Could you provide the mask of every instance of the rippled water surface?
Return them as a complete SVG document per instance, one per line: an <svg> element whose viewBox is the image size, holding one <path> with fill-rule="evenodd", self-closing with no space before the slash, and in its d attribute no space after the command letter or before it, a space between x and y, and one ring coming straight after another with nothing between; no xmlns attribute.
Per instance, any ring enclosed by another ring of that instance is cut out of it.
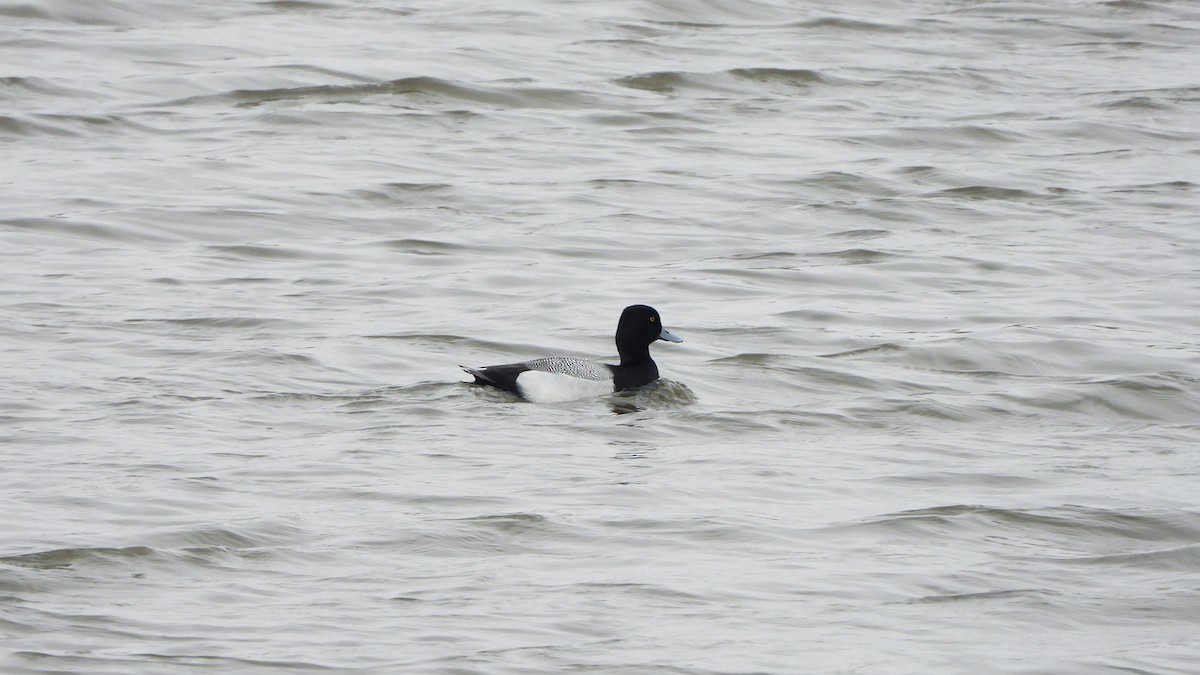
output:
<svg viewBox="0 0 1200 675"><path fill-rule="evenodd" d="M254 672L623 673L1193 673L1200 658L1200 10L1191 0L1087 2L820 2L703 0L454 2L0 1L0 669L6 673ZM612 358L615 317L631 303L653 304L684 343L653 346L664 380L640 392L549 406L470 386L456 365L488 365L550 354Z"/></svg>

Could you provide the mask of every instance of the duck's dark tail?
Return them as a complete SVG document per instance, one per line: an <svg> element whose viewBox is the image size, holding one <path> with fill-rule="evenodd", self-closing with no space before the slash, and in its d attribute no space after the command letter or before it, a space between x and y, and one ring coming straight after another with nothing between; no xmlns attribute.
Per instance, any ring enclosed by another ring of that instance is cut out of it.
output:
<svg viewBox="0 0 1200 675"><path fill-rule="evenodd" d="M483 371L483 369L475 368L459 365L460 368L465 372L471 375L475 378L474 384L494 384L486 375Z"/></svg>
<svg viewBox="0 0 1200 675"><path fill-rule="evenodd" d="M507 364L509 365L493 366L478 368L459 366L462 370L475 378L474 384L478 384L495 387L515 393L520 393L516 383L517 376L531 368L524 364Z"/></svg>

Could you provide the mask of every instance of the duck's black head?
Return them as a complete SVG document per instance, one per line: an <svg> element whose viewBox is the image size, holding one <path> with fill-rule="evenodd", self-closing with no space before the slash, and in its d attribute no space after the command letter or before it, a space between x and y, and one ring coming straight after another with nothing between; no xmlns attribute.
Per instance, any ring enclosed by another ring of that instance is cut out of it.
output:
<svg viewBox="0 0 1200 675"><path fill-rule="evenodd" d="M682 342L682 339L670 333L663 325L658 311L646 305L632 305L625 308L619 320L616 335L616 344L623 364L649 358L648 346L659 339L674 342Z"/></svg>

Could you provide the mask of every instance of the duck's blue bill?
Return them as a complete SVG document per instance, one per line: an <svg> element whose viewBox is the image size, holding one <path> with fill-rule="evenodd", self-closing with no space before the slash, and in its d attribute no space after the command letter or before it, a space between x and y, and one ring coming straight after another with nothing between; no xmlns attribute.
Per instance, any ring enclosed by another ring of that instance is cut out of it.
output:
<svg viewBox="0 0 1200 675"><path fill-rule="evenodd" d="M664 328L661 332L658 339L664 340L672 342L679 343L683 342L683 339L671 333Z"/></svg>

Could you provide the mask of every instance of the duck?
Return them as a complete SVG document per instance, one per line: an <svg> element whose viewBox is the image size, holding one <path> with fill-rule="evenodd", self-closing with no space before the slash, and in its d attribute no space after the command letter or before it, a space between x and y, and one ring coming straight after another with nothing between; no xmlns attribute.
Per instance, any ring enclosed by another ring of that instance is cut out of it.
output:
<svg viewBox="0 0 1200 675"><path fill-rule="evenodd" d="M659 371L649 352L649 346L659 340L677 343L684 341L664 328L660 313L652 307L638 304L625 307L619 319L614 337L621 363L614 365L576 357L558 356L539 358L516 363L479 367L459 366L475 378L473 384L496 388L513 393L526 401L538 403L559 402L640 388L659 379Z"/></svg>

